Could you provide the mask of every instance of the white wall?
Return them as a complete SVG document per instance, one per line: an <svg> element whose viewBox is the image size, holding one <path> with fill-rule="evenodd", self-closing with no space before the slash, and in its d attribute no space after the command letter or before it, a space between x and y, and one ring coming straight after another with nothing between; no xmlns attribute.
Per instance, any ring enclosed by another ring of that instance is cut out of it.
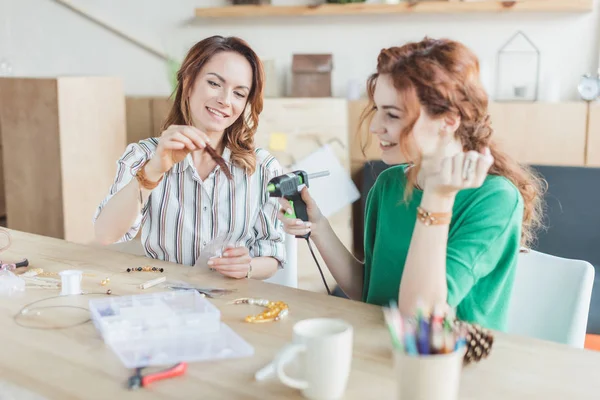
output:
<svg viewBox="0 0 600 400"><path fill-rule="evenodd" d="M355 78L362 83L375 67L376 56L381 48L428 36L437 37L444 36L462 41L473 49L481 59L484 77L488 87L492 87L497 51L508 38L519 29L524 31L540 49L542 70L540 92L542 101L558 88L561 100L577 100L576 86L582 73L595 72L598 62L600 11L596 0L593 13L584 14L511 14L350 16L330 18L297 17L281 19L237 20L222 21L193 20L195 6L224 4L219 0L71 0L76 4L132 34L181 59L189 47L198 40L214 34L237 35L247 40L263 58L275 58L282 82L286 79L293 53L310 52L330 52L334 54L333 96L345 96L348 81ZM52 0L0 0L0 60L4 57L11 61L15 75L25 76L80 75L114 75L123 77L127 95L168 95L170 90L165 63L151 55L65 8ZM290 3L295 0L273 0L274 4Z"/></svg>

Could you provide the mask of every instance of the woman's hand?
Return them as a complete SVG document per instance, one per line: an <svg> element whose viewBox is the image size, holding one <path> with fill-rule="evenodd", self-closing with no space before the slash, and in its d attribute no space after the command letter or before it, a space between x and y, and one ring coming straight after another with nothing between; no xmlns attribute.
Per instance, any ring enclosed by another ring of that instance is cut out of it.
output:
<svg viewBox="0 0 600 400"><path fill-rule="evenodd" d="M308 190L305 186L301 192L302 198L306 204L307 212L309 221L306 222L296 218L292 218L285 215L286 211L291 213L290 203L284 198L280 198L279 201L282 208L280 210L277 217L283 224L285 232L291 235L304 235L312 231L313 237L318 229L314 229L324 218L314 199L310 195Z"/></svg>
<svg viewBox="0 0 600 400"><path fill-rule="evenodd" d="M208 261L208 266L228 277L239 279L245 278L250 270L250 266L252 258L249 254L249 250L245 247L239 247L227 246L223 256L218 258L213 258Z"/></svg>
<svg viewBox="0 0 600 400"><path fill-rule="evenodd" d="M436 195L443 197L454 197L459 190L480 187L483 183L491 166L493 165L494 159L491 154L489 148L485 148L481 154L475 151L461 152L452 157L443 158L439 163L439 167L424 171L424 190Z"/></svg>
<svg viewBox="0 0 600 400"><path fill-rule="evenodd" d="M160 176L169 171L175 164L180 162L192 151L204 149L210 140L206 134L193 126L187 126L171 125L161 134L155 154L148 163L145 171L149 178L153 177L160 178Z"/></svg>

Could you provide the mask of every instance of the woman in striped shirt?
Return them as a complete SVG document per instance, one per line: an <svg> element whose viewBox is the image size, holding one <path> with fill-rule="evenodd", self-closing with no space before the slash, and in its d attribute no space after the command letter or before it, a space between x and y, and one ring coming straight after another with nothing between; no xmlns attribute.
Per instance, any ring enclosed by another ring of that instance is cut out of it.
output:
<svg viewBox="0 0 600 400"><path fill-rule="evenodd" d="M130 144L117 163L117 174L108 195L100 204L94 218L97 241L103 244L132 240L141 228L141 239L147 257L193 266L204 248L213 241L228 243L228 248L221 258L211 260L210 267L228 277L265 279L271 277L284 264L285 254L283 225L277 220L278 202L267 195L266 187L269 180L283 172L279 164L265 149L254 149L254 137L263 103L262 95L264 75L260 59L242 39L214 36L201 41L191 48L177 75L178 83L174 103L160 136Z"/></svg>

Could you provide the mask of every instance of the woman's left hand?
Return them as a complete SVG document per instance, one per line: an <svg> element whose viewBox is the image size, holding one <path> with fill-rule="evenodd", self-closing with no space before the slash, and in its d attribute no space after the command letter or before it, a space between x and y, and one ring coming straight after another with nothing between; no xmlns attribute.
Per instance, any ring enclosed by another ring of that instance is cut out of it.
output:
<svg viewBox="0 0 600 400"><path fill-rule="evenodd" d="M441 167L435 172L427 175L425 179L425 190L429 191L441 196L450 197L454 196L459 191L463 189L474 188L480 187L486 178L488 172L494 161L489 148L485 148L481 153L475 151L461 152L452 157L448 157L441 160Z"/></svg>
<svg viewBox="0 0 600 400"><path fill-rule="evenodd" d="M234 247L228 246L223 254L223 256L219 258L213 258L208 261L208 266L228 277L239 279L246 278L249 272L252 258L249 254L249 250L245 247Z"/></svg>

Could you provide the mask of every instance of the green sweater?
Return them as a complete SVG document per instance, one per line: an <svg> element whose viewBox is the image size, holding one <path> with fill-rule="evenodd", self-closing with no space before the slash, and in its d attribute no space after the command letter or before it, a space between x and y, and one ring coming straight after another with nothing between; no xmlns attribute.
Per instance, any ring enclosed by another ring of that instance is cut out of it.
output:
<svg viewBox="0 0 600 400"><path fill-rule="evenodd" d="M447 273L448 296L447 303L456 310L457 318L474 323L490 329L504 330L520 244L523 204L522 198L516 187L504 177L489 175L480 188L463 190L458 193L453 208L453 216L449 228L446 269ZM387 169L380 175L368 195L366 206L365 225L365 253L363 301L374 304L387 305L390 299L398 299L399 287L416 219L417 209L422 197L422 191L414 190L408 205L403 199L406 182L403 166L395 166Z"/></svg>

